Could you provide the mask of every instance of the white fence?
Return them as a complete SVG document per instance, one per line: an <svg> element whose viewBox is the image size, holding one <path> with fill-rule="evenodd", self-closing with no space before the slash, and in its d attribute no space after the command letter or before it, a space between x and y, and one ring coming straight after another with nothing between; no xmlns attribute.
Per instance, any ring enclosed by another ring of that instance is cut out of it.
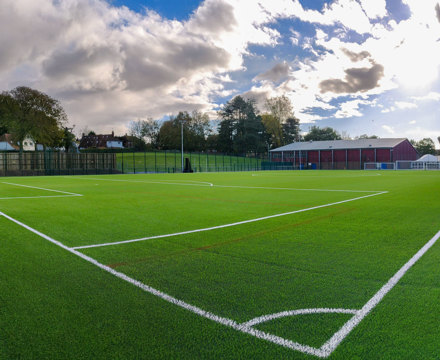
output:
<svg viewBox="0 0 440 360"><path fill-rule="evenodd" d="M440 170L440 162L433 162L411 161L397 161L394 163L364 163L364 170Z"/></svg>

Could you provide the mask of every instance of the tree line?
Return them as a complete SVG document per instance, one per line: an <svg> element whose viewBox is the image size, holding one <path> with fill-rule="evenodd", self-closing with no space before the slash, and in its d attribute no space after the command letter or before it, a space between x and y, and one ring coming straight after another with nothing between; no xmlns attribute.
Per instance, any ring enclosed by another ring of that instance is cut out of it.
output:
<svg viewBox="0 0 440 360"><path fill-rule="evenodd" d="M236 96L225 104L218 112L218 124L214 128L208 114L195 110L191 112L183 111L163 122L151 119L132 121L128 126L135 150L179 150L181 146L181 135L183 131L184 147L185 151L199 152L214 151L231 154L261 154L278 147L297 141L314 141L350 139L347 135L342 135L332 128L312 126L304 136L300 132L299 119L294 115L293 106L286 96L273 97L266 100L264 105L265 111L261 113L257 108L255 100ZM29 136L37 143L49 148L63 148L68 151L75 139L72 128L67 125L67 116L59 101L37 90L22 86L7 92L0 93L0 134L9 133L23 152L23 139ZM410 140L420 155L436 153L433 139L425 138L419 141ZM377 136L364 134L355 138L378 138Z"/></svg>
<svg viewBox="0 0 440 360"><path fill-rule="evenodd" d="M267 111L261 114L257 108L255 100L236 96L225 104L218 113L219 121L217 127L213 127L208 115L196 110L190 113L186 111L179 112L177 116L172 116L161 124L152 119L132 121L129 126L130 134L137 139L136 145L140 150L147 149L178 150L181 145L181 133L183 130L184 147L186 151L215 151L232 154L243 154L250 153L254 154L267 153L268 149L278 147L295 141L299 136L299 120L294 115L293 108L288 98L283 96L267 99L265 105Z"/></svg>

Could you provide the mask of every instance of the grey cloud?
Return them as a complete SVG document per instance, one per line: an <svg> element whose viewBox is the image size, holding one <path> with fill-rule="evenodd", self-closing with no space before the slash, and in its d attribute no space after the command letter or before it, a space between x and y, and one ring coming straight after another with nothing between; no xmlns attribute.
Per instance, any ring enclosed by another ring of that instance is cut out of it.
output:
<svg viewBox="0 0 440 360"><path fill-rule="evenodd" d="M384 67L379 64L375 64L370 68L353 68L345 70L346 75L345 80L335 79L324 80L319 85L322 93L330 92L337 93L351 93L364 92L372 89L378 86L378 82L384 76Z"/></svg>
<svg viewBox="0 0 440 360"><path fill-rule="evenodd" d="M290 69L289 65L285 62L277 64L269 70L255 77L255 80L268 80L273 82L277 82L286 78L289 74L289 69Z"/></svg>
<svg viewBox="0 0 440 360"><path fill-rule="evenodd" d="M270 92L265 90L261 91L249 90L249 91L242 93L241 96L245 99L250 99L255 100L257 108L261 111L265 108L265 105L266 99L270 98L272 95Z"/></svg>
<svg viewBox="0 0 440 360"><path fill-rule="evenodd" d="M233 8L231 5L221 1L206 0L203 4L195 13L190 22L190 27L198 30L207 31L211 33L217 33L222 31L231 32L237 24L237 20L235 18Z"/></svg>
<svg viewBox="0 0 440 360"><path fill-rule="evenodd" d="M94 66L99 66L106 62L110 64L115 63L119 56L116 52L109 48L103 47L93 47L89 49L81 48L74 51L66 52L57 52L50 57L49 59L43 62L43 71L46 76L56 79L61 79L71 75L78 76L87 76ZM118 62L117 60L116 62L115 67Z"/></svg>
<svg viewBox="0 0 440 360"><path fill-rule="evenodd" d="M362 60L371 56L371 54L367 51L363 51L359 53L356 53L344 48L342 48L342 52L343 51L345 55L347 55L352 62L357 62Z"/></svg>
<svg viewBox="0 0 440 360"><path fill-rule="evenodd" d="M440 22L440 5L438 2L435 7L436 15L439 22Z"/></svg>
<svg viewBox="0 0 440 360"><path fill-rule="evenodd" d="M127 84L127 88L131 90L141 90L167 86L173 84L183 77L190 78L194 72L205 70L211 70L226 67L229 61L230 56L225 50L217 48L211 45L193 41L189 42L179 43L171 41L161 43L163 47L158 51L153 48L147 49L136 47L132 47L125 49L125 60L121 77ZM165 48L167 53L163 54Z"/></svg>

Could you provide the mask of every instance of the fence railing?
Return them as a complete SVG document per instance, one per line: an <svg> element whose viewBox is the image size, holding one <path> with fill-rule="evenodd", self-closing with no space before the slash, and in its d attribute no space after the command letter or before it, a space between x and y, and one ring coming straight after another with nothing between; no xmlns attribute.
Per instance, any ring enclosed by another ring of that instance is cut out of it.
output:
<svg viewBox="0 0 440 360"><path fill-rule="evenodd" d="M54 175L112 174L121 173L169 173L182 172L182 156L180 152L172 151L140 152L98 152L70 153L46 151L47 152L0 152L0 176ZM193 172L249 171L265 169L262 165L266 159L255 156L241 156L212 153L184 153L184 158L188 158Z"/></svg>

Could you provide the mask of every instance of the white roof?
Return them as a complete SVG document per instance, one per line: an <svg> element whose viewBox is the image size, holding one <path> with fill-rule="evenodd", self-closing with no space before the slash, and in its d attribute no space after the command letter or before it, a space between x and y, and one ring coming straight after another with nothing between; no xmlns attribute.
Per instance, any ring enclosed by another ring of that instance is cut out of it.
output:
<svg viewBox="0 0 440 360"><path fill-rule="evenodd" d="M417 160L415 161L426 162L435 162L439 161L437 156L435 156L430 154L426 154Z"/></svg>
<svg viewBox="0 0 440 360"><path fill-rule="evenodd" d="M327 150L336 149L340 150L351 149L384 148L393 148L402 142L406 140L405 138L381 138L379 139L368 139L346 140L315 141L303 142L297 142L293 143L271 150L271 152L288 151L295 151L318 150Z"/></svg>

